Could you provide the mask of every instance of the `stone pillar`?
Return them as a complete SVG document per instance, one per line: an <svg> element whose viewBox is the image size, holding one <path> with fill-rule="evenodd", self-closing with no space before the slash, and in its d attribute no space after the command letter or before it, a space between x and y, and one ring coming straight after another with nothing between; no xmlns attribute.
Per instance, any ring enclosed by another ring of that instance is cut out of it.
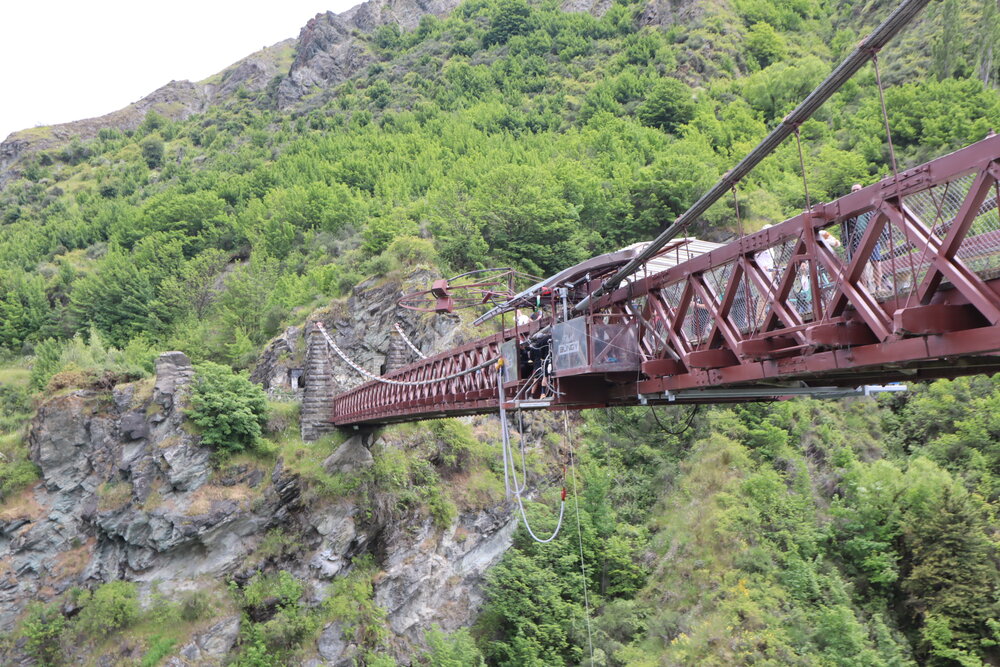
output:
<svg viewBox="0 0 1000 667"><path fill-rule="evenodd" d="M394 329L390 336L390 340L389 349L386 357L385 372L389 373L408 364L410 357L414 356L413 353L399 334Z"/></svg>
<svg viewBox="0 0 1000 667"><path fill-rule="evenodd" d="M335 430L335 426L330 423L332 408L332 400L337 390L329 355L330 353L327 343L318 328L311 322L306 323L307 348L304 372L305 385L301 411L301 435L304 441L313 441Z"/></svg>

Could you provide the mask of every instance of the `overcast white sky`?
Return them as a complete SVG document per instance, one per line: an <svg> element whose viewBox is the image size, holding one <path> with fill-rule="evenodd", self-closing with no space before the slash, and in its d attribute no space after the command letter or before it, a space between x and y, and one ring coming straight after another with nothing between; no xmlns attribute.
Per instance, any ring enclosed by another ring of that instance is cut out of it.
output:
<svg viewBox="0 0 1000 667"><path fill-rule="evenodd" d="M256 50L296 35L308 20L321 11L342 12L361 0L169 0L163 3L138 0L0 0L0 142L15 130L103 115L134 102L171 80L202 80Z"/></svg>

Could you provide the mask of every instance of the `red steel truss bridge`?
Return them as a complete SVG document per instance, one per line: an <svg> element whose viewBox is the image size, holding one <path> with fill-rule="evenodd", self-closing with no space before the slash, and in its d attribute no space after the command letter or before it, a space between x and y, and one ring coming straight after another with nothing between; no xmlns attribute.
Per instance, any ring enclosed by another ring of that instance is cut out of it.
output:
<svg viewBox="0 0 1000 667"><path fill-rule="evenodd" d="M803 393L838 395L862 385L1000 371L1000 136L992 136L956 152L911 169L725 245L713 246L675 238L621 279L609 280L611 274L635 263L642 245L583 263L510 300L504 311L542 306L534 320L502 315L503 331L398 369L333 398L329 419L338 426L375 424L496 411L502 382L506 408L576 409L646 403L697 403L771 399Z"/></svg>

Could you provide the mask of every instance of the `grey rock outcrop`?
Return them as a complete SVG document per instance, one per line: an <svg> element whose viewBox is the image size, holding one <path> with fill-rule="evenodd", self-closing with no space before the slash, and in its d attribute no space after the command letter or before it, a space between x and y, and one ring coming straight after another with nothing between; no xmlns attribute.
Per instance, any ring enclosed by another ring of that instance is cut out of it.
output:
<svg viewBox="0 0 1000 667"><path fill-rule="evenodd" d="M419 642L424 632L433 624L439 624L446 632L469 625L483 602L483 578L488 568L498 562L510 544L517 521L506 506L495 511L463 516L445 532L437 531L430 520L417 527L389 526L387 540L396 546L388 555L383 565L384 573L376 590L375 601L388 611L389 624L394 634ZM475 539L466 539L473 534Z"/></svg>
<svg viewBox="0 0 1000 667"><path fill-rule="evenodd" d="M359 434L348 439L323 462L324 469L331 474L350 474L359 472L370 467L374 461L373 457L365 442L367 435Z"/></svg>
<svg viewBox="0 0 1000 667"><path fill-rule="evenodd" d="M564 0L561 6L562 10L568 12L589 13L598 16L603 16L612 5L612 0Z"/></svg>
<svg viewBox="0 0 1000 667"><path fill-rule="evenodd" d="M367 67L375 59L364 41L358 38L358 33L372 33L383 25L396 24L403 30L415 29L424 15L444 16L459 4L459 0L368 0L340 14L329 12L319 14L308 22L299 35L296 57L287 76L278 87L278 104L282 109L291 106L312 91L337 85Z"/></svg>
<svg viewBox="0 0 1000 667"><path fill-rule="evenodd" d="M164 663L165 667L188 667L194 665L202 667L211 667L225 665L225 659L235 644L239 636L240 622L240 616L229 616L216 623L203 632L199 633L193 640L182 647L176 656L170 658Z"/></svg>
<svg viewBox="0 0 1000 667"><path fill-rule="evenodd" d="M0 517L0 560L13 575L0 585L0 629L9 630L25 604L32 599L49 599L76 585L86 586L123 577L140 582L171 581L176 585L232 571L261 538L263 531L295 510L299 492L295 478L276 468L254 507L245 501L252 491L248 483L226 486L212 482L211 452L185 429L183 410L193 371L188 357L174 351L158 358L156 381L120 386L110 393L80 390L50 399L39 408L28 437L31 460L41 469L42 482L24 494L20 502Z"/></svg>

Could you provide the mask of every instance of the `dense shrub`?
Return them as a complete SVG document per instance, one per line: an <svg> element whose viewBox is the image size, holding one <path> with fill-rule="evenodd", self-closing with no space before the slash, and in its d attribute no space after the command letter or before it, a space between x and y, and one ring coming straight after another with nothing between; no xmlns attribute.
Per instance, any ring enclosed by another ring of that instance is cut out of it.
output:
<svg viewBox="0 0 1000 667"><path fill-rule="evenodd" d="M196 378L193 384L190 401L191 406L187 413L190 419L201 428L202 442L222 453L229 454L254 449L259 443L267 418L267 396L260 387L250 382L245 372L236 374L230 368L211 362L206 362L196 366Z"/></svg>
<svg viewBox="0 0 1000 667"><path fill-rule="evenodd" d="M38 345L31 375L31 385L39 389L47 387L53 379L58 379L55 389L73 386L82 386L109 389L119 383L138 379L153 373L155 354L145 337L135 337L120 349L108 344L102 334L95 328L91 328L86 339L79 334L63 344L49 338Z"/></svg>
<svg viewBox="0 0 1000 667"><path fill-rule="evenodd" d="M37 602L33 602L28 605L24 619L21 625L20 634L25 640L25 652L34 659L39 666L43 667L59 664L61 651L60 643L61 635L66 625L66 620L56 603L44 604Z"/></svg>
<svg viewBox="0 0 1000 667"><path fill-rule="evenodd" d="M275 573L258 573L241 589L232 583L232 590L244 614L244 620L241 632L241 652L237 664L247 666L263 666L288 664L306 638L315 633L322 626L322 617L318 612L307 607L303 599L306 587L286 570Z"/></svg>
<svg viewBox="0 0 1000 667"><path fill-rule="evenodd" d="M139 618L139 606L136 588L134 583L123 581L111 581L100 586L92 592L84 591L78 600L81 610L75 622L76 628L85 634L97 638L103 638L109 634L127 627Z"/></svg>

